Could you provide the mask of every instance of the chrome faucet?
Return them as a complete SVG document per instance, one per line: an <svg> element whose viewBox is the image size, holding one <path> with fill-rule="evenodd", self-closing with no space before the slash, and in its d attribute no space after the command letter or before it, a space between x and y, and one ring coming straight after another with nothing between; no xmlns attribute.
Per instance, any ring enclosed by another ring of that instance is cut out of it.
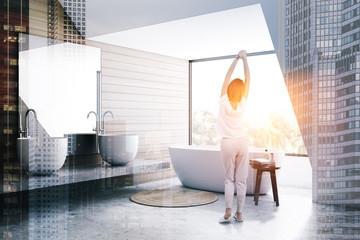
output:
<svg viewBox="0 0 360 240"><path fill-rule="evenodd" d="M25 128L24 133L25 131L25 137L29 137L29 130L28 132L29 126L29 121L28 116L30 112L32 112L36 120L37 118L37 117L36 113L34 109L28 109L25 114Z"/></svg>
<svg viewBox="0 0 360 240"><path fill-rule="evenodd" d="M93 111L90 111L87 116L87 120L91 114L94 114L96 118L96 127L92 129L94 130L92 131L96 131L97 133L98 125L97 127L98 123L97 118L97 113Z"/></svg>
<svg viewBox="0 0 360 240"><path fill-rule="evenodd" d="M114 119L114 115L111 111L107 111L103 114L102 121L102 128L100 129L100 133L103 134L105 133L105 129L104 120L107 113L111 114L112 118L113 119Z"/></svg>
<svg viewBox="0 0 360 240"><path fill-rule="evenodd" d="M98 137L100 130L98 115L96 112L92 111L90 111L87 116L88 119L90 115L93 114L95 115L96 119L96 125L94 129L93 127L93 131L97 132L96 133L96 149L97 153L99 153L98 146L99 146Z"/></svg>

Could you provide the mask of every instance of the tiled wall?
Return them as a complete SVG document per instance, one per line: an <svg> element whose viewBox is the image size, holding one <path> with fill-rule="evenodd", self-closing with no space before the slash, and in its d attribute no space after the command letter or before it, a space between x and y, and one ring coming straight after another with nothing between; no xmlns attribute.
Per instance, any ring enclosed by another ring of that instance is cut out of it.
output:
<svg viewBox="0 0 360 240"><path fill-rule="evenodd" d="M116 133L139 134L139 150L137 158L169 161L168 146L175 144L188 144L189 132L189 82L188 61L170 57L112 45L95 42L87 40L87 45L101 48L102 52L102 113L110 109L116 117L113 121L108 114L106 120L106 133Z"/></svg>

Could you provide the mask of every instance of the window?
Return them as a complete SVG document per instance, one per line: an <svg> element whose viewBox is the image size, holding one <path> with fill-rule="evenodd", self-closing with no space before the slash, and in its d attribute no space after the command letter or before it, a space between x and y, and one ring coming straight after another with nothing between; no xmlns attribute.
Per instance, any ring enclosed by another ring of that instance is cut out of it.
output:
<svg viewBox="0 0 360 240"><path fill-rule="evenodd" d="M267 147L275 149L281 149L288 152L299 153L306 153L304 145L291 105L281 71L278 66L278 61L275 54L252 57L248 57L251 77L251 84L244 121L248 132L248 136L253 147ZM220 138L217 133L216 127L218 112L218 103L223 80L232 61L232 59L204 62L196 62L192 63L192 143L195 145L220 145ZM242 62L240 59L231 79L238 77L244 79ZM290 138L299 146L285 146L285 132L289 133ZM277 96L273 94L276 90ZM203 90L206 85L206 91Z"/></svg>

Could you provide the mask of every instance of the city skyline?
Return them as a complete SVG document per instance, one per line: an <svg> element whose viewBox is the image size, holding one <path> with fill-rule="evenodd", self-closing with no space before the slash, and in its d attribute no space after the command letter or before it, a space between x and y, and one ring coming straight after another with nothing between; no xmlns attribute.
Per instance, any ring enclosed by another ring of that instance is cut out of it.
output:
<svg viewBox="0 0 360 240"><path fill-rule="evenodd" d="M358 82L360 69L359 60L359 35L356 31L359 25L357 18L359 11L360 3L356 1L313 1L285 0L284 5L284 28L284 55L284 74L287 87L313 169L313 201L332 204L360 204L360 199L358 189L360 181L357 177L360 169L356 167L359 162L359 146L356 141L359 137L359 122L357 118L359 111L357 107L359 96L359 86Z"/></svg>

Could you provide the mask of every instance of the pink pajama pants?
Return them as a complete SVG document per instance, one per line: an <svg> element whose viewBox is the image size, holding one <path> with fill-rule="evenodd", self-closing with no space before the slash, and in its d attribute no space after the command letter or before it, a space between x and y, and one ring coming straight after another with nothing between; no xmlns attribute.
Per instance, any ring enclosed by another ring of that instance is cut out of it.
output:
<svg viewBox="0 0 360 240"><path fill-rule="evenodd" d="M246 181L248 173L249 162L248 145L246 136L241 138L222 138L221 143L221 157L225 173L225 200L226 208L232 208L233 199L234 195L234 186L236 186L237 194L237 212L241 212L244 205L246 193Z"/></svg>

